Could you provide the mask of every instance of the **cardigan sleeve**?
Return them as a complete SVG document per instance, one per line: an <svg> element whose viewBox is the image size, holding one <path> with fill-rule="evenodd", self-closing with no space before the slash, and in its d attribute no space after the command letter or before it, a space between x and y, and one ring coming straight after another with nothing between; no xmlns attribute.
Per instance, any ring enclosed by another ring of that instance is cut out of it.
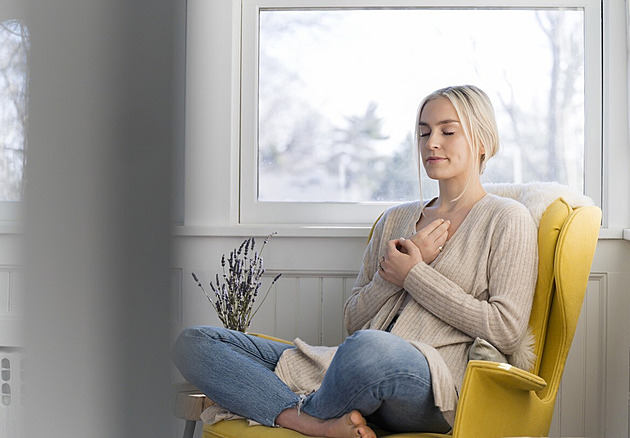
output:
<svg viewBox="0 0 630 438"><path fill-rule="evenodd" d="M405 288L419 304L443 321L473 338L480 337L490 342L505 354L512 354L517 348L527 328L535 286L537 271L537 232L536 227L528 211L523 208L507 208L500 212L500 216L488 222L487 234L478 238L491 238L489 259L487 264L488 300L479 300L433 268L422 262L412 268L404 283ZM472 248L460 263L474 263L474 259L484 255L475 252Z"/></svg>
<svg viewBox="0 0 630 438"><path fill-rule="evenodd" d="M376 224L372 237L365 250L361 267L351 294L344 306L344 317L346 329L349 334L361 329L376 315L390 297L396 294L401 288L383 279L378 272L378 264L383 246L382 242L386 239L383 235L388 215L387 211Z"/></svg>

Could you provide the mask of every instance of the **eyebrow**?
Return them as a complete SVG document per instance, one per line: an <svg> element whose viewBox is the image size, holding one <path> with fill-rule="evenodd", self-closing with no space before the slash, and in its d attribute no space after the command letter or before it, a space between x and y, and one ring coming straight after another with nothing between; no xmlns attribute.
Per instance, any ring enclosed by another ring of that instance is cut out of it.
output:
<svg viewBox="0 0 630 438"><path fill-rule="evenodd" d="M462 123L458 120L451 119L447 119L436 123L437 126L454 123ZM425 122L421 121L419 121L419 126L429 126L429 124Z"/></svg>

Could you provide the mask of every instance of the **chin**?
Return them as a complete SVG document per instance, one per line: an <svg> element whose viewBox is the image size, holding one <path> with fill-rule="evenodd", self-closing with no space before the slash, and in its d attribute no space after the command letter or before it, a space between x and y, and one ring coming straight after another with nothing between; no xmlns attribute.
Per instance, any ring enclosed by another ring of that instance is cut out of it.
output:
<svg viewBox="0 0 630 438"><path fill-rule="evenodd" d="M438 172L425 172L429 179L437 181L447 178L446 176L441 174Z"/></svg>

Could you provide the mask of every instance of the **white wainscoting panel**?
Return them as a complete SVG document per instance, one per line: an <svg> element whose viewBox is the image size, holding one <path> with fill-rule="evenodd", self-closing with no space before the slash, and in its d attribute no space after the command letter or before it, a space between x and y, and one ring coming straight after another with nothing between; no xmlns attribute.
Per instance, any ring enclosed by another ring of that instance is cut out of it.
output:
<svg viewBox="0 0 630 438"><path fill-rule="evenodd" d="M250 331L274 336L291 341L297 337L313 345L337 345L345 339L346 333L343 321L343 306L353 287L357 273L349 271L290 271L284 270L279 280L269 289L269 284L278 272L266 271L255 307L262 305L253 319ZM185 327L195 325L221 325L216 313L200 288L195 284L190 273L182 269L172 269L173 323L176 333ZM209 295L214 297L209 285L210 273L204 271L196 272Z"/></svg>
<svg viewBox="0 0 630 438"><path fill-rule="evenodd" d="M294 271L284 273L273 287L260 310L253 320L251 331L264 333L288 340L292 340L298 337L307 342L314 345L337 345L345 339L346 333L343 321L343 306L352 289L356 276L356 272L338 272L332 271L324 272ZM272 277L276 274L270 271L266 276Z"/></svg>
<svg viewBox="0 0 630 438"><path fill-rule="evenodd" d="M630 401L628 396L630 377L630 360L628 352L630 348L630 290L630 272L608 272L607 276L608 292L607 325L606 377L604 382L606 397L605 415L606 421L605 438L615 438L619 437L630 438ZM628 266L629 256L619 259Z"/></svg>
<svg viewBox="0 0 630 438"><path fill-rule="evenodd" d="M580 436L585 437L605 437L605 368L607 293L607 278L605 274L592 274L589 279L587 289L578 324L560 386L554 416L550 433L550 437Z"/></svg>
<svg viewBox="0 0 630 438"><path fill-rule="evenodd" d="M23 310L22 272L20 268L15 266L0 266L0 347L20 347L22 343L21 334L21 318Z"/></svg>

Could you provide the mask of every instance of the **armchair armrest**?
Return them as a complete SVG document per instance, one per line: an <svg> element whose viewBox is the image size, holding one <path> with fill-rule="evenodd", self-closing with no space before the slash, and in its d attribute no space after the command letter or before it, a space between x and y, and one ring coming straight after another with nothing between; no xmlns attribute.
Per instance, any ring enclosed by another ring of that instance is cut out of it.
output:
<svg viewBox="0 0 630 438"><path fill-rule="evenodd" d="M473 373L477 372L489 376L498 382L509 387L526 391L538 391L543 389L548 385L543 378L529 372L505 363L501 363L486 361L473 360L468 363L467 372Z"/></svg>
<svg viewBox="0 0 630 438"><path fill-rule="evenodd" d="M510 365L495 362L474 360L468 363L457 410L454 428L454 438L497 438L507 436L547 436L548 430L547 413L541 409L544 403L536 393L546 387L547 383L538 376Z"/></svg>
<svg viewBox="0 0 630 438"><path fill-rule="evenodd" d="M290 345L293 345L293 342L288 341L283 339L272 336L259 333L247 333L250 335L274 341L279 342Z"/></svg>

